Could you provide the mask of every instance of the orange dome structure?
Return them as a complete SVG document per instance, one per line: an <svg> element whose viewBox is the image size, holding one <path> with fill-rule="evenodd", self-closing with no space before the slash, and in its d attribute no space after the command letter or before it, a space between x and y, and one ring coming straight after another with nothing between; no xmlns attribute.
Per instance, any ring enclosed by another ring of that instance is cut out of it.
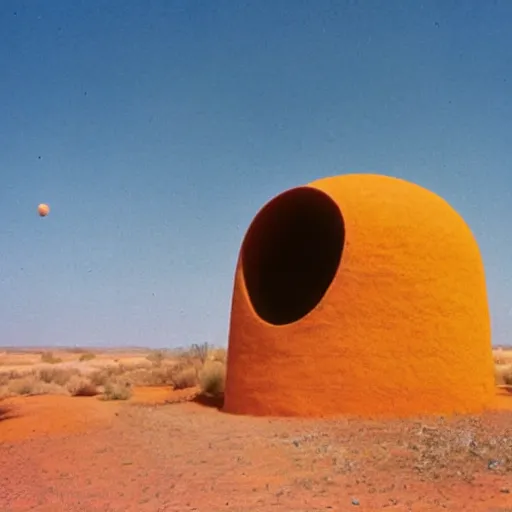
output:
<svg viewBox="0 0 512 512"><path fill-rule="evenodd" d="M256 215L244 239L236 269L230 328L224 410L229 413L282 416L321 416L344 415L364 417L403 416L478 412L486 408L495 394L489 313L484 270L479 248L468 226L447 202L428 190L400 179L370 174L356 174L324 179L287 191L273 199Z"/></svg>

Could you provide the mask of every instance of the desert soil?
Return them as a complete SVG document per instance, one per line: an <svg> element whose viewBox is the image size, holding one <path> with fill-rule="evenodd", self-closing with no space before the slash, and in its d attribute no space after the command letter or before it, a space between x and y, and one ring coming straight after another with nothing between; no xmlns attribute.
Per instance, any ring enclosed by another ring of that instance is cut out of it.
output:
<svg viewBox="0 0 512 512"><path fill-rule="evenodd" d="M243 417L224 414L215 408L184 400L186 393L176 394L161 388L138 389L130 402L103 402L94 397L45 396L7 399L0 404L0 488L0 512L71 512L258 511L465 511L512 512L512 395L501 390L497 398L497 410L473 417L381 421L276 419Z"/></svg>

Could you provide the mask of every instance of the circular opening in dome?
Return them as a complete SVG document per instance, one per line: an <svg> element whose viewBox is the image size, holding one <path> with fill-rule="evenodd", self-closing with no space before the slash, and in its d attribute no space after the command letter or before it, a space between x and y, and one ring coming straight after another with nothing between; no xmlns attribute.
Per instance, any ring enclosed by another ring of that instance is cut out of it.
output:
<svg viewBox="0 0 512 512"><path fill-rule="evenodd" d="M302 187L285 192L271 201L257 214L248 231L242 247L242 268L247 291L255 312L265 321L274 325L285 325L299 320L315 308L324 296L336 273L341 260L345 238L345 230L343 217L336 203L325 193L309 187Z"/></svg>

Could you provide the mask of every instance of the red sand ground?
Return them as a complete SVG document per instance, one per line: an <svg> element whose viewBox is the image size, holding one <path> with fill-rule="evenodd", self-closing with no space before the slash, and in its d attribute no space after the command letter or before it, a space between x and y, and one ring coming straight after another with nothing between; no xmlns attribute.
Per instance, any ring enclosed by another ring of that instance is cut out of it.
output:
<svg viewBox="0 0 512 512"><path fill-rule="evenodd" d="M258 511L454 511L512 511L512 395L503 390L498 393L496 407L500 410L477 417L388 421L270 419L228 415L196 403L163 404L170 394L167 389L140 389L130 403L101 402L95 398L33 397L0 402L0 406L12 409L0 421L0 512L71 512ZM191 392L183 392L172 396L177 403Z"/></svg>

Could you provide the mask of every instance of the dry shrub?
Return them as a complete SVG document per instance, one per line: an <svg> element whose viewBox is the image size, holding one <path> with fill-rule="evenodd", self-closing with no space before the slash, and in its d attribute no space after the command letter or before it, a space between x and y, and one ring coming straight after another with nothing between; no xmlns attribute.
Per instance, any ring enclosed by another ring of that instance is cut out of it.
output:
<svg viewBox="0 0 512 512"><path fill-rule="evenodd" d="M0 373L0 386L4 386L8 385L10 381L16 379L21 378L27 375L30 372L24 371L26 372L21 372L14 370L10 371Z"/></svg>
<svg viewBox="0 0 512 512"><path fill-rule="evenodd" d="M171 354L172 360L166 362L167 351L154 351L146 358L154 363L152 368L126 374L127 378L136 385L153 385L157 386L168 385L177 390L192 388L199 386L199 373L204 372L205 386L208 380L207 374L213 371L217 377L212 376L211 379L218 381L222 388L223 378L218 377L224 373L223 367L226 359L226 349L214 349L207 343L193 345L188 349L177 349ZM220 369L216 366L205 368L210 362L220 364ZM217 389L217 384L211 383L212 388Z"/></svg>
<svg viewBox="0 0 512 512"><path fill-rule="evenodd" d="M154 366L161 366L166 357L166 355L163 350L152 350L146 357L147 360L151 362Z"/></svg>
<svg viewBox="0 0 512 512"><path fill-rule="evenodd" d="M494 361L496 365L512 365L512 347L508 347L506 348L497 348L493 350L493 355Z"/></svg>
<svg viewBox="0 0 512 512"><path fill-rule="evenodd" d="M42 384L41 382L33 377L28 377L28 376L11 380L8 385L9 392L15 395L27 395L34 394L34 391L38 385Z"/></svg>
<svg viewBox="0 0 512 512"><path fill-rule="evenodd" d="M512 366L508 365L510 366L507 366L503 369L501 374L501 378L504 384L512 386Z"/></svg>
<svg viewBox="0 0 512 512"><path fill-rule="evenodd" d="M227 358L227 350L224 348L217 348L215 349L211 349L209 355L209 360L212 361L216 361L221 363L226 364Z"/></svg>
<svg viewBox="0 0 512 512"><path fill-rule="evenodd" d="M13 395L11 391L9 390L9 386L7 385L0 385L0 400L2 399L11 397Z"/></svg>
<svg viewBox="0 0 512 512"><path fill-rule="evenodd" d="M131 381L135 384L134 379L138 378L137 385L144 385L144 379L143 377L148 370L147 366L143 364L139 364L130 366L121 364L113 366L108 366L93 372L89 375L90 380L97 386L104 386L108 383L117 379L122 376L125 381Z"/></svg>
<svg viewBox="0 0 512 512"><path fill-rule="evenodd" d="M71 396L95 396L98 394L98 390L96 386L87 377L79 375L73 375L67 384L66 387Z"/></svg>
<svg viewBox="0 0 512 512"><path fill-rule="evenodd" d="M160 365L155 365L150 368L137 368L128 371L122 374L123 379L128 381L135 386L170 386L176 389L182 389L197 386L197 374L201 367L200 363L184 359L178 362L165 362Z"/></svg>
<svg viewBox="0 0 512 512"><path fill-rule="evenodd" d="M178 364L173 367L169 373L169 379L170 383L174 389L179 390L191 388L198 386L198 369L194 365L182 364Z"/></svg>
<svg viewBox="0 0 512 512"><path fill-rule="evenodd" d="M210 347L208 343L204 343L202 344L192 344L189 348L185 348L175 349L175 357L181 362L187 362L190 364L194 364L198 367L202 367L202 366L208 359L209 355Z"/></svg>
<svg viewBox="0 0 512 512"><path fill-rule="evenodd" d="M103 400L128 400L132 395L132 390L131 386L128 382L114 381L112 382L108 382L104 387L104 391L102 397Z"/></svg>
<svg viewBox="0 0 512 512"><path fill-rule="evenodd" d="M90 361L96 358L96 356L94 353L90 352L85 352L79 357L79 361L81 362L85 362Z"/></svg>
<svg viewBox="0 0 512 512"><path fill-rule="evenodd" d="M155 351L146 357L154 362L151 367L139 365L131 370L127 370L121 375L136 386L170 386L176 389L186 389L198 386L198 374L204 364L203 360L206 354L200 346L196 346L189 350L171 354L173 359L168 359L168 351Z"/></svg>
<svg viewBox="0 0 512 512"><path fill-rule="evenodd" d="M137 369L130 371L122 376L125 378L135 386L164 386L171 385L172 366L167 365L157 366L150 369L145 368L143 369Z"/></svg>
<svg viewBox="0 0 512 512"><path fill-rule="evenodd" d="M30 375L28 376L15 379L9 382L8 387L9 392L14 395L32 395L55 394L65 394L66 392L63 387L55 383L48 383L41 380L35 375Z"/></svg>
<svg viewBox="0 0 512 512"><path fill-rule="evenodd" d="M89 376L90 381L95 385L98 386L104 386L108 381L108 373L104 370L99 370L92 372Z"/></svg>
<svg viewBox="0 0 512 512"><path fill-rule="evenodd" d="M46 351L41 354L41 361L44 363L54 364L61 363L63 359L54 357L53 352L49 351Z"/></svg>
<svg viewBox="0 0 512 512"><path fill-rule="evenodd" d="M201 344L193 344L188 352L189 352L189 357L193 360L199 360L203 366L206 361L207 361L210 349L209 343L205 343Z"/></svg>
<svg viewBox="0 0 512 512"><path fill-rule="evenodd" d="M78 369L70 368L62 368L46 367L34 372L34 375L39 378L43 382L48 383L52 383L56 384L60 386L65 386L71 378L75 376L80 375L80 371Z"/></svg>
<svg viewBox="0 0 512 512"><path fill-rule="evenodd" d="M225 378L226 370L225 366L222 362L216 361L208 361L199 373L199 385L202 393L213 396L218 396L224 393Z"/></svg>
<svg viewBox="0 0 512 512"><path fill-rule="evenodd" d="M501 350L493 350L493 360L495 365L497 366L505 364L505 359L504 361L503 355Z"/></svg>
<svg viewBox="0 0 512 512"><path fill-rule="evenodd" d="M136 370L131 370L122 375L123 379L129 382L134 386L146 386L157 385L153 383L151 378L154 372L146 369L134 369Z"/></svg>
<svg viewBox="0 0 512 512"><path fill-rule="evenodd" d="M512 365L508 364L509 365L503 365L499 364L495 366L495 381L497 385L512 385Z"/></svg>
<svg viewBox="0 0 512 512"><path fill-rule="evenodd" d="M89 379L97 386L104 386L109 382L126 373L127 369L122 364L117 366L109 366L96 371L90 374Z"/></svg>

